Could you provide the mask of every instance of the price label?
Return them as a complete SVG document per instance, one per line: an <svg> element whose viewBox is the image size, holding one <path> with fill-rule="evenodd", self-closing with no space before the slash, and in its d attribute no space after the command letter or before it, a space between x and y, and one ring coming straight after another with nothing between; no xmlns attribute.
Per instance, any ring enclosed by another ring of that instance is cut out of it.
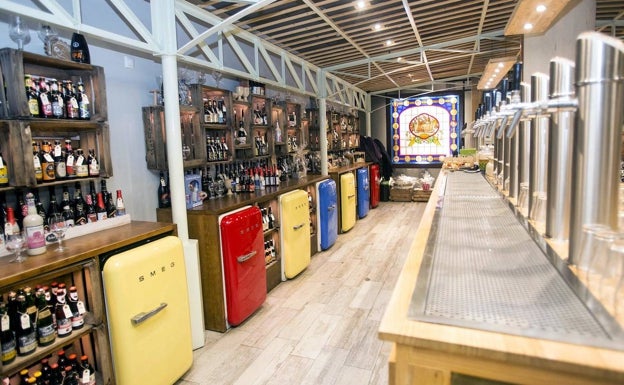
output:
<svg viewBox="0 0 624 385"><path fill-rule="evenodd" d="M83 314L86 313L86 308L83 302L82 301L78 301L77 303L77 307L79 314Z"/></svg>
<svg viewBox="0 0 624 385"><path fill-rule="evenodd" d="M70 305L64 304L62 310L63 308L63 312L66 318L70 318L74 315L73 314L69 306Z"/></svg>
<svg viewBox="0 0 624 385"><path fill-rule="evenodd" d="M30 318L28 315L29 314L23 314L20 316L20 320L21 328L24 330L28 329L31 327Z"/></svg>
<svg viewBox="0 0 624 385"><path fill-rule="evenodd" d="M9 316L5 314L5 315L2 316L1 321L0 329L1 331L5 331L9 330L10 326L10 320Z"/></svg>
<svg viewBox="0 0 624 385"><path fill-rule="evenodd" d="M89 369L84 369L82 373L82 378L81 382L84 384L88 384L90 381L90 373Z"/></svg>

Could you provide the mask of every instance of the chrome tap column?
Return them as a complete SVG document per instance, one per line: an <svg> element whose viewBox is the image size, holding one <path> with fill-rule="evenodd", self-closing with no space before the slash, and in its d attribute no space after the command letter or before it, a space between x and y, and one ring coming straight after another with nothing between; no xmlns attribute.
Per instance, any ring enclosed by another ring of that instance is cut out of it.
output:
<svg viewBox="0 0 624 385"><path fill-rule="evenodd" d="M551 125L548 131L548 140L549 144L548 163L547 202L545 236L561 241L568 240L569 233L571 190L569 186L572 175L572 159L573 127L575 112L569 108L560 108L552 113ZM557 57L550 60L550 99L563 102L572 100L574 93L573 79L574 75L574 62L567 59Z"/></svg>
<svg viewBox="0 0 624 385"><path fill-rule="evenodd" d="M577 261L583 225L593 223L608 225L615 229L618 227L618 195L622 129L624 122L624 43L618 39L596 32L587 32L579 35L576 47L576 72L575 77L578 108L575 120L573 172L572 181L569 262L573 264Z"/></svg>
<svg viewBox="0 0 624 385"><path fill-rule="evenodd" d="M526 119L521 121L519 125L517 134L518 140L518 187L522 184L528 185L530 182L530 156L531 120ZM520 83L521 102L526 103L530 102L531 98L531 86L527 83Z"/></svg>
<svg viewBox="0 0 624 385"><path fill-rule="evenodd" d="M532 120L530 140L530 146L529 193L528 200L529 218L533 214L532 211L537 200L538 194L547 192L547 181L548 141L549 117L537 114ZM547 75L542 73L536 73L531 76L531 96L533 102L547 102L548 98L548 87L549 79Z"/></svg>

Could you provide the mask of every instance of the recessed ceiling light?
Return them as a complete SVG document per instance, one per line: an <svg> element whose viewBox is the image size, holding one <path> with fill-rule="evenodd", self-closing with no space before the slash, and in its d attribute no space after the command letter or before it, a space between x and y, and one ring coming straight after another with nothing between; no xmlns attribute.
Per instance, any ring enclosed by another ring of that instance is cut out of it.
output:
<svg viewBox="0 0 624 385"><path fill-rule="evenodd" d="M537 12L540 13L544 12L546 10L546 6L542 4L541 4L537 6L536 9Z"/></svg>
<svg viewBox="0 0 624 385"><path fill-rule="evenodd" d="M374 30L378 31L382 29L382 25L380 23L376 23L374 26Z"/></svg>
<svg viewBox="0 0 624 385"><path fill-rule="evenodd" d="M504 67L504 63L498 63L498 67L501 68L503 68Z"/></svg>
<svg viewBox="0 0 624 385"><path fill-rule="evenodd" d="M356 2L356 7L359 9L364 9L366 6L366 2L364 0L360 0Z"/></svg>
<svg viewBox="0 0 624 385"><path fill-rule="evenodd" d="M523 27L526 30L531 30L533 28L533 24L529 23L525 23Z"/></svg>
<svg viewBox="0 0 624 385"><path fill-rule="evenodd" d="M388 40L385 42L386 46L390 46L393 45L393 41L392 40Z"/></svg>
<svg viewBox="0 0 624 385"><path fill-rule="evenodd" d="M500 69L499 68L495 68L494 72L497 73L501 72L500 71Z"/></svg>
<svg viewBox="0 0 624 385"><path fill-rule="evenodd" d="M401 57L397 57L397 62L400 62L398 63L402 62L403 58Z"/></svg>

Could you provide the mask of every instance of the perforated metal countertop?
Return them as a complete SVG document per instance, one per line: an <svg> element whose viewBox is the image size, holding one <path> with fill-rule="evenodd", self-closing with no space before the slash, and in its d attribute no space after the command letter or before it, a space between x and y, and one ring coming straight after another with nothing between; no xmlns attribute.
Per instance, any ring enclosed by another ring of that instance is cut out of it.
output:
<svg viewBox="0 0 624 385"><path fill-rule="evenodd" d="M437 210L415 290L411 301L409 318L417 320L594 346L624 350L621 330L613 330L613 324L606 329L578 297L519 221L499 193L493 189L481 175L456 172L448 175L443 201Z"/></svg>

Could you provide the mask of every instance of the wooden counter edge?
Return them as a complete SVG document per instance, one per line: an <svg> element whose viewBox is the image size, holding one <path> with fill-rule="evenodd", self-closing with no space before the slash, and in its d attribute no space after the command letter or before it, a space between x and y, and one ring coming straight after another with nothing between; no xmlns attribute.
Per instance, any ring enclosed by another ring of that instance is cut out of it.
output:
<svg viewBox="0 0 624 385"><path fill-rule="evenodd" d="M56 269L71 265L132 244L139 241L164 234L171 233L175 235L177 231L177 225L170 223L139 221L133 221L128 224L71 239L64 242L68 250L60 254L54 251L55 245L48 245L46 253L35 256L28 256L26 261L20 264L8 262L13 258L9 256L0 258L0 269L2 273L0 277L0 287L6 287L16 283Z"/></svg>
<svg viewBox="0 0 624 385"><path fill-rule="evenodd" d="M624 352L546 340L431 323L411 320L406 317L415 286L438 200L444 193L446 174L442 173L426 208L405 262L379 327L378 335L380 339L396 343L397 349L404 346L501 362L508 364L529 366L536 369L541 369L624 382ZM402 358L397 357L397 363Z"/></svg>

